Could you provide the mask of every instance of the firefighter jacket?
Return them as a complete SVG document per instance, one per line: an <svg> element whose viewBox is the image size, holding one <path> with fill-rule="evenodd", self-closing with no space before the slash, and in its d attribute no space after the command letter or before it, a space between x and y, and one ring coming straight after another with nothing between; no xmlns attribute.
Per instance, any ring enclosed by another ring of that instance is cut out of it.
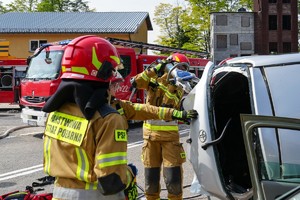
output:
<svg viewBox="0 0 300 200"><path fill-rule="evenodd" d="M120 114L112 113L103 116L97 111L89 121L85 119L81 111L76 104L70 103L66 103L57 110L49 114L45 130L44 145L44 171L50 175L56 177L55 186L59 187L79 189L94 190L99 189L98 182L102 180L104 182L109 174L114 174L120 177L124 187L128 184L127 174L127 132L128 126L127 119L145 120L150 119L160 119L171 120L174 109L157 107L143 104L134 104L128 101L117 100L111 105L118 110ZM110 194L109 189L104 187L107 184L112 188L110 183L101 183L104 194Z"/></svg>
<svg viewBox="0 0 300 200"><path fill-rule="evenodd" d="M78 189L95 190L101 187L100 191L104 194L113 194L124 189L128 183L127 174L127 122L121 115L116 112L99 115L101 114L97 111L89 121L84 117L81 111L75 103L66 103L56 111L50 113L47 120L44 137L44 171L50 175L56 177L55 186L60 187ZM115 182L115 188L111 187L108 179L109 175L113 176L120 181Z"/></svg>
<svg viewBox="0 0 300 200"><path fill-rule="evenodd" d="M151 68L139 74L134 78L135 83L137 88L146 90L147 94L146 104L167 107L172 108L179 109L181 104L181 100L184 94L183 89L172 84L167 80L167 72L159 78L153 68ZM179 141L178 126L178 121L150 120L144 121L143 130L143 135L144 139L149 139L153 141Z"/></svg>

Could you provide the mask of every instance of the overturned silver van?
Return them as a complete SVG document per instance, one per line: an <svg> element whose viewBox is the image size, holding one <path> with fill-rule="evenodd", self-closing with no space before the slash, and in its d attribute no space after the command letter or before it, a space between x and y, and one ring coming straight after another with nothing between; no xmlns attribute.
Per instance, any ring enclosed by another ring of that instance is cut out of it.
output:
<svg viewBox="0 0 300 200"><path fill-rule="evenodd" d="M182 103L185 109L196 109L200 116L191 123L187 154L202 188L210 196L220 199L257 199L262 200L285 199L284 194L300 185L300 79L300 54L287 54L283 55L251 56L234 58L226 61L222 66L215 66L208 62L200 81Z"/></svg>

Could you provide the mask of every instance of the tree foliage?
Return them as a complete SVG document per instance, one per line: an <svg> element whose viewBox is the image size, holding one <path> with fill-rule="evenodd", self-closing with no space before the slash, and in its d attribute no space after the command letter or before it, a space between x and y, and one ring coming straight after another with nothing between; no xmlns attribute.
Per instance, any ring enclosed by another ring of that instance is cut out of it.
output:
<svg viewBox="0 0 300 200"><path fill-rule="evenodd" d="M210 50L210 12L234 12L241 8L245 8L246 10L251 11L253 5L252 0L186 0L188 3L186 7L178 6L174 6L170 4L166 4L162 3L155 7L155 16L154 21L160 28L161 34L156 42L160 44L169 46L174 47L200 51L209 52Z"/></svg>
<svg viewBox="0 0 300 200"><path fill-rule="evenodd" d="M0 14L7 12L6 11L5 7L4 7L2 2L0 0Z"/></svg>
<svg viewBox="0 0 300 200"><path fill-rule="evenodd" d="M38 0L14 0L14 1L6 5L5 8L6 11L4 12L34 12L36 10L38 2Z"/></svg>
<svg viewBox="0 0 300 200"><path fill-rule="evenodd" d="M40 0L42 1L38 4L37 11L42 12L82 12L95 11L90 9L87 1L79 0Z"/></svg>
<svg viewBox="0 0 300 200"><path fill-rule="evenodd" d="M158 24L160 27L163 34L163 35L159 37L158 41L163 45L171 46L172 47L181 48L185 42L187 42L189 39L185 33L185 31L181 25L183 23L183 19L185 15L185 10L183 10L180 6L174 7L170 4L161 3L158 7L157 5L154 15L157 16L154 18L154 22Z"/></svg>
<svg viewBox="0 0 300 200"><path fill-rule="evenodd" d="M88 1L80 0L13 0L12 2L6 5L3 5L0 1L0 13L11 12L84 12L95 11L95 9L90 9L88 5Z"/></svg>

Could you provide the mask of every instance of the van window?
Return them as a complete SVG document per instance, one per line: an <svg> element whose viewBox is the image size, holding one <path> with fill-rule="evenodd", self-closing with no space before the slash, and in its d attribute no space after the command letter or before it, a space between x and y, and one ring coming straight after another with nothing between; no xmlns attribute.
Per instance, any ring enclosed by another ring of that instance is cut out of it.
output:
<svg viewBox="0 0 300 200"><path fill-rule="evenodd" d="M259 130L268 133L261 136L262 137L267 137L269 141L265 147L263 152L258 151L257 159L259 157L259 168L262 181L263 180L271 180L283 182L289 182L300 183L300 158L296 152L300 152L300 148L296 141L299 141L300 137L300 131L295 130L281 129L263 128ZM270 143L275 144L271 147L267 145L272 144Z"/></svg>

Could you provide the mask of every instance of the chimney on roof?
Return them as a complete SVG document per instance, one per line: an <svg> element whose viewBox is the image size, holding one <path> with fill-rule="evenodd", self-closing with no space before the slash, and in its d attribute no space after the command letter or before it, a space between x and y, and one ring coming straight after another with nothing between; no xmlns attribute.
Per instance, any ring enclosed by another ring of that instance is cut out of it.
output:
<svg viewBox="0 0 300 200"><path fill-rule="evenodd" d="M243 8L238 9L238 12L246 12L246 9L242 7Z"/></svg>

